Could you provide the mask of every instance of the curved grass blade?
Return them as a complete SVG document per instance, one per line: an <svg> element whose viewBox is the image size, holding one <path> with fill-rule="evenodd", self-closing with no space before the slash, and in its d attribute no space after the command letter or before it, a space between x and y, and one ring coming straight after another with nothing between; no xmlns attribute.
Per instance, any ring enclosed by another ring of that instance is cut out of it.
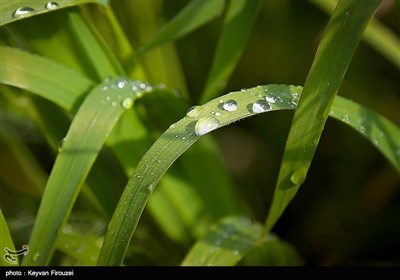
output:
<svg viewBox="0 0 400 280"><path fill-rule="evenodd" d="M303 265L303 262L295 248L288 243L280 239L274 235L270 234L265 236L262 241L257 242L253 248L244 256L238 264L239 266L243 265L248 266L299 266Z"/></svg>
<svg viewBox="0 0 400 280"><path fill-rule="evenodd" d="M16 251L7 224L0 208L0 248L2 249L0 254L0 266L18 266L19 263L18 256L11 253Z"/></svg>
<svg viewBox="0 0 400 280"><path fill-rule="evenodd" d="M132 236L149 197L159 180L176 159L194 143L202 135L241 119L261 113L270 111L296 108L302 89L301 87L282 85L266 85L227 94L211 101L201 106L196 106L191 109L184 118L173 124L164 132L147 152L139 163L135 171L132 175L121 197L109 226L99 258L98 265L120 265L123 259ZM397 152L400 148L400 132L396 126L378 114L370 111L373 116L370 120L356 113L351 116L352 122L344 122L352 126L360 122L371 123L376 121L382 124L382 133L393 133L391 146L375 145L384 154L393 154L397 159L395 168L400 171L400 166ZM347 109L339 106L347 106L347 101L338 104L334 103L331 109L333 112ZM369 133L362 133L363 136L368 137ZM372 127L376 125L368 124Z"/></svg>
<svg viewBox="0 0 400 280"><path fill-rule="evenodd" d="M365 31L363 39L384 56L398 68L400 69L400 58L399 54L400 46L400 40L398 36L393 31L388 28L377 19L372 17ZM310 1L318 7L329 14L333 12L338 1Z"/></svg>
<svg viewBox="0 0 400 280"><path fill-rule="evenodd" d="M223 266L234 265L239 262L242 257L248 253L257 242L262 232L262 225L258 223L252 223L250 219L239 217L229 217L223 219L209 230L202 239L196 242L184 259L182 263L183 266Z"/></svg>
<svg viewBox="0 0 400 280"><path fill-rule="evenodd" d="M9 1L1 0L0 19L0 26L19 20L28 18L34 16L49 12L63 8L79 5L87 3L96 3L104 5L108 5L108 0L64 0L60 1L36 0L27 1L25 0L17 0Z"/></svg>
<svg viewBox="0 0 400 280"><path fill-rule="evenodd" d="M102 146L117 121L124 111L132 106L135 99L148 91L146 85L139 81L132 82L119 78L99 85L92 90L80 107L64 140L46 186L31 237L30 244L32 254L23 260L23 265L45 265L49 261L54 249L54 243L58 232L65 222L82 185ZM136 87L136 91L132 91L132 87Z"/></svg>
<svg viewBox="0 0 400 280"><path fill-rule="evenodd" d="M366 1L354 0L356 1L341 1L338 5L328 24L325 34L320 44L315 58L305 83L304 90L292 122L283 157L271 207L266 221L265 234L269 232L299 189L300 185L304 182L331 107L357 46L368 23L382 0Z"/></svg>
<svg viewBox="0 0 400 280"><path fill-rule="evenodd" d="M225 86L227 81L232 73L244 49L247 38L255 21L259 8L262 2L259 0L248 1L244 0L237 0L235 1L230 1L224 21L223 29L219 39L214 57L213 63L210 70L204 91L201 97L200 103L206 102L215 97L216 97Z"/></svg>
<svg viewBox="0 0 400 280"><path fill-rule="evenodd" d="M25 52L14 48L8 47L0 46L0 67L1 71L0 78L1 83L25 89L45 98L55 103L68 111L72 111L74 106L81 96L91 88L94 84L92 81L68 68L62 65L43 57Z"/></svg>
<svg viewBox="0 0 400 280"><path fill-rule="evenodd" d="M142 46L139 50L139 52L145 52L164 43L172 41L177 39L193 31L221 14L225 5L226 0L216 0L212 1L191 1L172 19L163 26L148 43Z"/></svg>

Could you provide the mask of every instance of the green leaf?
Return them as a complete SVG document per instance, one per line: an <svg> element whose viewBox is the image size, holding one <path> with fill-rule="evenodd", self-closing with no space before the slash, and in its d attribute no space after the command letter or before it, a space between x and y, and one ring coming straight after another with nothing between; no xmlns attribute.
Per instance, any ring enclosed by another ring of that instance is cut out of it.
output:
<svg viewBox="0 0 400 280"><path fill-rule="evenodd" d="M225 5L225 0L216 0L212 1L191 1L172 19L163 26L153 37L150 41L139 49L140 52L145 52L164 43L172 41L177 39L193 31L221 14Z"/></svg>
<svg viewBox="0 0 400 280"><path fill-rule="evenodd" d="M369 23L365 31L363 39L384 56L398 68L400 69L400 57L399 53L400 47L400 40L396 33L387 27L376 18L372 18ZM321 9L329 14L333 12L337 4L337 1L310 1L314 4Z"/></svg>
<svg viewBox="0 0 400 280"><path fill-rule="evenodd" d="M297 192L300 186L305 180L310 165L320 138L332 104L365 28L381 1L340 1L328 25L324 36L319 46L317 53L306 80L303 93L293 119L286 145L271 207L266 222L265 235L269 232Z"/></svg>
<svg viewBox="0 0 400 280"><path fill-rule="evenodd" d="M15 251L14 243L13 242L7 224L0 208L0 245L1 253L0 262L0 266L18 266L19 263L18 256L14 255L10 251Z"/></svg>
<svg viewBox="0 0 400 280"><path fill-rule="evenodd" d="M0 61L0 67L1 71L0 80L1 83L28 90L55 103L68 111L72 111L81 96L95 84L85 77L62 65L43 57L25 52L14 48L0 46L0 55L2 58Z"/></svg>
<svg viewBox="0 0 400 280"><path fill-rule="evenodd" d="M53 2L55 1L39 0L32 0L28 1L24 0L15 0L11 1L7 0L1 0L0 7L1 5L0 18L0 26L19 20L25 19L34 16L49 12L52 12L59 9L87 3L96 3L104 5L108 5L108 0L64 0Z"/></svg>
<svg viewBox="0 0 400 280"><path fill-rule="evenodd" d="M134 101L145 92L149 92L146 85L139 81L132 82L122 78L118 78L99 85L92 90L80 107L63 142L46 186L31 237L30 244L33 257L24 259L23 265L45 265L49 261L54 249L54 243L58 232L65 222L72 208L74 202L84 181L100 150L115 124L124 111L132 106ZM136 86L137 90L133 91L132 86Z"/></svg>
<svg viewBox="0 0 400 280"><path fill-rule="evenodd" d="M295 248L288 243L279 239L276 235L269 234L262 239L262 241L257 242L253 248L249 251L239 263L238 265L253 266L299 266L303 264L303 262Z"/></svg>
<svg viewBox="0 0 400 280"><path fill-rule="evenodd" d="M108 228L99 258L98 265L120 265L123 259L132 236L149 197L160 179L177 158L198 140L199 136L236 121L259 113L271 111L296 108L297 103L301 93L302 87L282 85L267 85L230 93L200 106L193 107L184 118L170 126L158 139L143 157L132 175L118 204ZM382 126L382 131L386 137L385 133L393 133L392 143L384 149L382 145L375 145L383 153L391 153L391 157L396 158L396 169L400 170L399 158L400 142L399 129L389 121L375 113L369 112L374 116L368 119L363 115L354 114L350 116L351 122L343 122L357 129L356 123L364 122L366 127ZM333 116L337 115L341 121L341 113L334 113L337 111L345 110L348 102L334 103L331 109ZM362 133L364 137L369 137L370 133ZM378 121L383 124L373 124Z"/></svg>
<svg viewBox="0 0 400 280"><path fill-rule="evenodd" d="M235 1L230 1L224 23L222 32L219 38L211 69L209 73L205 88L201 98L201 103L205 102L217 96L225 86L236 65L240 58L245 46L247 38L255 21L259 8L262 2L259 0L248 1L244 0L237 0Z"/></svg>
<svg viewBox="0 0 400 280"><path fill-rule="evenodd" d="M223 266L234 265L239 262L242 257L247 254L249 250L253 247L259 238L262 232L262 225L258 223L252 223L249 219L241 217L230 217L225 218L215 225L207 232L203 238L196 242L184 259L182 263L183 266Z"/></svg>

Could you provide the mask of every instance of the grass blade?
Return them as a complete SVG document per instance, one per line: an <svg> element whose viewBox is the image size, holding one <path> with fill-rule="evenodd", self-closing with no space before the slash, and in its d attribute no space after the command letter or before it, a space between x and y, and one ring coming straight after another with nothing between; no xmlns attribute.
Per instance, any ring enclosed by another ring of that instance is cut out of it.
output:
<svg viewBox="0 0 400 280"><path fill-rule="evenodd" d="M266 221L265 234L269 232L304 181L317 146L332 104L365 28L381 1L340 1L329 23L325 34L319 47L311 69L306 80L303 93L293 119L285 149L271 207Z"/></svg>
<svg viewBox="0 0 400 280"><path fill-rule="evenodd" d="M254 246L262 232L262 225L258 223L252 223L249 219L240 217L229 217L222 220L208 231L202 239L195 243L195 244L186 256L182 263L183 266L208 266L206 265L221 266L234 265L239 262L242 257Z"/></svg>
<svg viewBox="0 0 400 280"><path fill-rule="evenodd" d="M228 94L213 100L201 106L197 106L191 109L184 118L172 125L164 132L147 152L139 163L131 177L119 202L108 228L99 258L98 265L121 265L128 246L148 199L161 177L179 156L198 140L200 134L204 134L213 130L224 126L241 119L264 112L296 108L302 89L301 87L281 85L266 85ZM346 102L338 104L334 103L332 107L332 115L337 115L340 120L349 125L357 127L358 123L371 123L367 126L374 126L373 122L378 121L384 123L384 127L391 127L390 132L396 131L399 135L399 129L389 121L375 113L373 117L365 120L365 116L355 114L351 116L352 122L346 122L340 119L341 113L333 113L337 110L347 110L339 106L347 106ZM393 138L389 153L393 154L398 160L398 151L400 147L400 137ZM376 146L383 153L381 144ZM363 136L368 137L368 133L362 133ZM396 164L397 170L400 170L400 165ZM390 131L382 130L383 134Z"/></svg>
<svg viewBox="0 0 400 280"><path fill-rule="evenodd" d="M226 0L216 0L212 1L191 1L172 19L163 26L153 37L150 41L139 49L140 52L145 52L164 43L172 41L177 39L193 31L221 14L225 5Z"/></svg>
<svg viewBox="0 0 400 280"><path fill-rule="evenodd" d="M384 56L398 68L400 69L400 58L399 54L400 46L400 40L398 36L393 31L388 28L377 19L372 17L365 31L363 39ZM310 1L313 3L324 11L328 13L332 13L335 8L337 1Z"/></svg>
<svg viewBox="0 0 400 280"><path fill-rule="evenodd" d="M54 243L58 232L65 222L82 185L102 146L118 119L126 109L131 107L135 99L142 95L146 85L139 81L131 82L120 78L97 86L91 92L80 107L65 138L47 183L46 187L37 216L34 228L31 236L30 245L32 253L30 258L24 258L23 265L45 265L49 261L54 249ZM131 91L133 86L137 87L138 91Z"/></svg>
<svg viewBox="0 0 400 280"><path fill-rule="evenodd" d="M33 0L29 1L23 0L15 0L11 1L1 0L0 19L0 26L19 20L28 18L34 16L49 12L63 8L79 5L87 3L96 3L104 5L108 5L108 0L69 0L57 1L57 4L47 4L52 1L42 0Z"/></svg>
<svg viewBox="0 0 400 280"><path fill-rule="evenodd" d="M15 252L15 248L7 224L0 208L0 248L2 248L1 256L0 261L0 266L18 266L19 263L18 256L14 255L8 251L12 251ZM6 250L6 252L4 255L4 250Z"/></svg>
<svg viewBox="0 0 400 280"><path fill-rule="evenodd" d="M62 65L41 56L35 55L13 48L0 46L0 55L2 58L0 61L0 67L1 71L0 80L1 83L25 89L53 102L65 109L71 112L81 96L88 91L94 84L91 80ZM30 70L35 68L35 72ZM68 83L63 82L68 79Z"/></svg>
<svg viewBox="0 0 400 280"><path fill-rule="evenodd" d="M227 80L232 73L241 55L245 46L246 40L256 18L257 13L262 2L259 0L248 1L242 0L237 0L235 1L230 1L224 22L224 26L217 45L213 63L211 67L204 91L201 98L201 103L205 102L217 96L222 88L225 86Z"/></svg>

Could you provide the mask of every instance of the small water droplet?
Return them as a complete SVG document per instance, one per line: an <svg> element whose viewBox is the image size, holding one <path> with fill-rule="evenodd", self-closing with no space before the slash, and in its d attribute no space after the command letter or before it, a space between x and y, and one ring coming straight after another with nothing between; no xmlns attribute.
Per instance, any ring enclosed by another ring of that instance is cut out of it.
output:
<svg viewBox="0 0 400 280"><path fill-rule="evenodd" d="M212 117L203 117L198 120L195 126L195 132L197 136L201 136L208 133L213 130L214 130L219 127L220 123L216 118Z"/></svg>
<svg viewBox="0 0 400 280"><path fill-rule="evenodd" d="M148 186L148 190L151 191L152 191L154 187L154 183L152 183Z"/></svg>
<svg viewBox="0 0 400 280"><path fill-rule="evenodd" d="M133 90L131 91L137 91L138 89L136 85L133 85L131 89Z"/></svg>
<svg viewBox="0 0 400 280"><path fill-rule="evenodd" d="M132 98L126 98L121 102L121 106L125 109L129 109L132 108L133 104L134 103Z"/></svg>
<svg viewBox="0 0 400 280"><path fill-rule="evenodd" d="M230 112L236 110L238 106L236 101L232 99L230 99L223 103L223 109Z"/></svg>
<svg viewBox="0 0 400 280"><path fill-rule="evenodd" d="M126 81L124 80L118 80L116 83L117 87L121 89L125 87L126 83Z"/></svg>
<svg viewBox="0 0 400 280"><path fill-rule="evenodd" d="M270 104L265 100L259 100L254 103L253 102L252 108L252 112L257 114L258 113L262 113L270 110L271 108Z"/></svg>
<svg viewBox="0 0 400 280"><path fill-rule="evenodd" d="M366 129L364 125L363 124L359 124L358 126L358 130L362 133L365 133Z"/></svg>
<svg viewBox="0 0 400 280"><path fill-rule="evenodd" d="M147 92L149 92L153 90L153 87L151 85L147 85L149 86L145 87L144 91Z"/></svg>
<svg viewBox="0 0 400 280"><path fill-rule="evenodd" d="M169 127L171 129L173 129L177 126L175 124L171 124Z"/></svg>
<svg viewBox="0 0 400 280"><path fill-rule="evenodd" d="M112 106L116 106L117 104L118 103L114 101L110 104L112 104Z"/></svg>
<svg viewBox="0 0 400 280"><path fill-rule="evenodd" d="M254 95L254 92L252 91L250 91L250 95Z"/></svg>
<svg viewBox="0 0 400 280"><path fill-rule="evenodd" d="M140 83L139 86L139 88L143 90L144 89L146 88L146 84L144 83Z"/></svg>
<svg viewBox="0 0 400 280"><path fill-rule="evenodd" d="M16 18L22 18L34 13L36 11L32 8L28 7L21 7L17 9L16 9L14 13L13 12L13 17Z"/></svg>
<svg viewBox="0 0 400 280"><path fill-rule="evenodd" d="M291 182L297 186L301 185L305 180L306 176L306 173L305 169L304 169L300 168L302 169L297 169L291 176L290 178Z"/></svg>
<svg viewBox="0 0 400 280"><path fill-rule="evenodd" d="M59 6L57 2L48 2L45 6L46 9L50 10L54 10L58 8L59 8Z"/></svg>
<svg viewBox="0 0 400 280"><path fill-rule="evenodd" d="M273 96L266 96L266 101L271 104L274 104L276 102L276 98Z"/></svg>
<svg viewBox="0 0 400 280"><path fill-rule="evenodd" d="M342 117L342 121L347 122L345 123L349 123L350 119L349 120L349 115L345 114L347 115L345 115Z"/></svg>
<svg viewBox="0 0 400 280"><path fill-rule="evenodd" d="M40 256L40 252L37 252L33 255L32 260L33 262L37 262L39 260Z"/></svg>
<svg viewBox="0 0 400 280"><path fill-rule="evenodd" d="M106 100L109 101L111 100L110 96L106 96Z"/></svg>
<svg viewBox="0 0 400 280"><path fill-rule="evenodd" d="M103 79L103 83L107 83L111 82L112 78L111 76L107 76Z"/></svg>
<svg viewBox="0 0 400 280"><path fill-rule="evenodd" d="M66 137L64 137L61 141L59 147L58 146L58 151L61 152L63 148L63 146L66 141Z"/></svg>
<svg viewBox="0 0 400 280"><path fill-rule="evenodd" d="M239 250L236 249L232 251L232 254L236 256L239 254Z"/></svg>
<svg viewBox="0 0 400 280"><path fill-rule="evenodd" d="M175 135L175 138L178 138L179 136L180 135Z"/></svg>
<svg viewBox="0 0 400 280"><path fill-rule="evenodd" d="M187 138L184 136L180 139L185 140Z"/></svg>
<svg viewBox="0 0 400 280"><path fill-rule="evenodd" d="M158 163L160 163L162 161L158 159L158 160L155 161Z"/></svg>
<svg viewBox="0 0 400 280"><path fill-rule="evenodd" d="M221 113L219 112L215 112L214 115L218 117L219 116L221 116Z"/></svg>
<svg viewBox="0 0 400 280"><path fill-rule="evenodd" d="M241 92L245 92L246 90L246 88L242 88L241 91Z"/></svg>
<svg viewBox="0 0 400 280"><path fill-rule="evenodd" d="M378 145L379 144L379 140L377 139L373 139L373 143L376 145Z"/></svg>
<svg viewBox="0 0 400 280"><path fill-rule="evenodd" d="M186 115L193 118L198 116L201 112L203 108L199 106L193 106L188 110Z"/></svg>
<svg viewBox="0 0 400 280"><path fill-rule="evenodd" d="M121 94L120 96L119 94L117 97L118 100L121 100L122 98Z"/></svg>

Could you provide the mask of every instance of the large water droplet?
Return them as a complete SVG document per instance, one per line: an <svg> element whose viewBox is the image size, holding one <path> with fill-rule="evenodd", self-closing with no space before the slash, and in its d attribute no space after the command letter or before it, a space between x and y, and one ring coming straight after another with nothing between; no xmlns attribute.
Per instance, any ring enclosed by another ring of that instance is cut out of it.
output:
<svg viewBox="0 0 400 280"><path fill-rule="evenodd" d="M50 10L54 10L58 8L59 8L59 7L58 3L54 2L48 2L45 6L46 9Z"/></svg>
<svg viewBox="0 0 400 280"><path fill-rule="evenodd" d="M213 130L214 130L219 127L220 123L216 118L212 117L203 117L198 120L195 126L195 132L197 136L201 136L208 133Z"/></svg>
<svg viewBox="0 0 400 280"><path fill-rule="evenodd" d="M267 101L263 100L259 100L254 103L253 102L252 108L252 112L255 113L262 113L270 110L271 108L270 104Z"/></svg>
<svg viewBox="0 0 400 280"><path fill-rule="evenodd" d="M16 9L14 13L13 12L13 17L16 18L22 18L34 13L36 11L32 8L28 7L21 7L17 9Z"/></svg>
<svg viewBox="0 0 400 280"><path fill-rule="evenodd" d="M132 108L133 104L134 103L132 98L126 98L121 102L121 106L125 109L129 109Z"/></svg>
<svg viewBox="0 0 400 280"><path fill-rule="evenodd" d="M276 98L273 96L266 96L266 101L271 104L274 104L276 102Z"/></svg>
<svg viewBox="0 0 400 280"><path fill-rule="evenodd" d="M193 106L188 110L186 115L193 118L198 116L201 112L203 108L199 106Z"/></svg>
<svg viewBox="0 0 400 280"><path fill-rule="evenodd" d="M230 112L236 110L238 106L237 107L237 102L235 100L231 99L223 103L223 109Z"/></svg>
<svg viewBox="0 0 400 280"><path fill-rule="evenodd" d="M306 176L306 172L305 169L297 169L291 176L290 178L291 182L297 186L301 185L305 180Z"/></svg>

